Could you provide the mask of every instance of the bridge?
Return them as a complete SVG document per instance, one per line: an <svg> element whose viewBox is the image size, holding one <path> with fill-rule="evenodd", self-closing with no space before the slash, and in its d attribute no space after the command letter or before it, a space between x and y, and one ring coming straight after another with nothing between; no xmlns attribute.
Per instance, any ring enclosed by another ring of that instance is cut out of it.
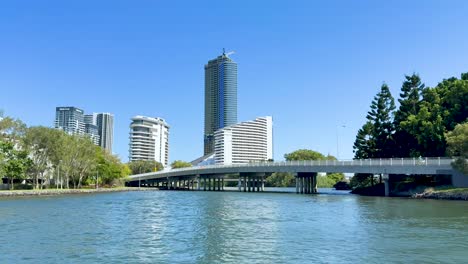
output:
<svg viewBox="0 0 468 264"><path fill-rule="evenodd" d="M389 186L388 181L392 175L398 174L415 175L452 175L452 185L459 187L468 187L468 178L453 169L451 164L453 160L448 158L393 158L391 159L340 160L295 161L275 162L259 162L243 164L215 165L201 166L169 170L133 175L127 181L127 186L157 187L171 189L181 189L211 191L224 191L225 181L237 181L238 190L246 192L264 191L265 178L276 172L288 172L294 174L296 181L296 193L302 193L306 194L317 193L317 173L363 173L381 175L385 185L385 194L389 195Z"/></svg>

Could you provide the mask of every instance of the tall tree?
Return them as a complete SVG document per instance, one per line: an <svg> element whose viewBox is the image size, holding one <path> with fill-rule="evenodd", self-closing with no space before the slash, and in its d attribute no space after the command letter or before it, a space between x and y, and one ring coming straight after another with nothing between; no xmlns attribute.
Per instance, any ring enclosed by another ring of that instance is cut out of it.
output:
<svg viewBox="0 0 468 264"><path fill-rule="evenodd" d="M418 142L415 135L411 133L411 131L406 130L401 127L401 122L407 121L409 116L415 115L419 112L422 93L425 87L417 73L410 76L406 75L401 89L400 98L398 100L400 104L399 110L395 112L395 120L394 120L396 131L394 137L396 143L393 152L394 155L400 157L415 157L420 155Z"/></svg>
<svg viewBox="0 0 468 264"><path fill-rule="evenodd" d="M59 140L63 133L62 131L50 128L38 126L40 127L32 127L28 128L23 140L25 149L29 152L32 161L32 165L31 167L33 175L35 188L40 188L39 179L42 179L45 184L50 184L50 178L46 178L45 175L47 171L51 172L57 162L60 147Z"/></svg>
<svg viewBox="0 0 468 264"><path fill-rule="evenodd" d="M358 159L367 159L372 157L373 155L372 151L373 151L375 147L374 147L373 130L373 126L371 122L367 121L363 126L362 128L358 130L358 135L357 133L356 139L353 146L353 150L355 154L355 158Z"/></svg>
<svg viewBox="0 0 468 264"><path fill-rule="evenodd" d="M394 156L391 150L394 144L393 137L395 129L393 121L394 110L396 108L393 97L387 85L383 84L379 93L374 98L371 104L371 108L366 117L367 121L358 134L354 146L355 158L386 158Z"/></svg>
<svg viewBox="0 0 468 264"><path fill-rule="evenodd" d="M441 104L442 100L436 89L425 89L423 92L423 100L421 101L420 108L417 114L408 116L407 120L401 122L400 124L401 128L408 132L416 137L418 144L418 153L420 156L433 157L437 157L444 156L446 151L446 144L444 134L446 130L444 123L443 113Z"/></svg>
<svg viewBox="0 0 468 264"><path fill-rule="evenodd" d="M401 89L400 98L398 100L400 104L398 111L395 112L395 124L399 125L400 123L408 118L408 116L417 114L419 110L419 104L421 99L422 93L425 87L420 78L417 74L413 73L411 76L405 75L405 80L402 85Z"/></svg>
<svg viewBox="0 0 468 264"><path fill-rule="evenodd" d="M442 116L444 120L444 125L448 131L453 130L457 124L464 122L468 117L468 73L463 73L460 80L454 77L444 80L435 87L436 92L439 94L441 100L440 103L441 108Z"/></svg>

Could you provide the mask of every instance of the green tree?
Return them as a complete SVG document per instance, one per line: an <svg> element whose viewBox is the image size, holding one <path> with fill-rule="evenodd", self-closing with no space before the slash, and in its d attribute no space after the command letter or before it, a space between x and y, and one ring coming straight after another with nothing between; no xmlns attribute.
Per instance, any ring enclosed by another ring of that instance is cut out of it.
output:
<svg viewBox="0 0 468 264"><path fill-rule="evenodd" d="M409 116L413 115L414 116L418 114L420 108L422 93L424 90L425 85L421 81L420 77L416 74L410 76L406 76L402 86L399 101L400 105L399 109L395 113L395 118L394 122L396 131L394 136L395 142L397 142L393 151L394 156L403 157L416 157L420 155L418 141L415 134L412 134L413 131L404 129L400 123L408 120Z"/></svg>
<svg viewBox="0 0 468 264"><path fill-rule="evenodd" d="M322 188L332 188L335 183L336 185L336 181L332 178L329 177L329 175L324 176L320 175L318 176L317 177L317 187Z"/></svg>
<svg viewBox="0 0 468 264"><path fill-rule="evenodd" d="M38 126L40 127L32 127L27 129L23 140L25 149L29 152L32 162L31 170L33 175L34 183L34 188L39 188L39 179L42 179L48 186L50 178L45 178L46 171L51 171L55 164L56 166L59 155L59 150L61 147L59 138L62 136L63 132L59 130Z"/></svg>
<svg viewBox="0 0 468 264"><path fill-rule="evenodd" d="M26 151L18 149L12 142L8 141L0 140L0 170L9 181L9 185L10 189L14 189L14 179L24 179L26 172L31 165L31 160L30 160Z"/></svg>
<svg viewBox="0 0 468 264"><path fill-rule="evenodd" d="M379 93L374 98L371 104L371 108L366 117L367 121L357 136L354 146L355 157L358 158L357 153L358 153L360 157L377 158L386 158L392 156L391 151L394 144L392 135L393 136L395 129L393 122L393 113L396 107L392 96L388 86L383 84Z"/></svg>
<svg viewBox="0 0 468 264"><path fill-rule="evenodd" d="M131 171L131 174L135 175L136 174L154 172L159 171L163 169L163 165L160 163L156 161L152 160L140 160L136 161L132 161L127 164Z"/></svg>
<svg viewBox="0 0 468 264"><path fill-rule="evenodd" d="M118 157L112 154L101 148L96 148L97 163L96 168L96 176L100 185L112 185L118 182L118 180L124 178L129 175L131 171L127 165L122 163ZM87 180L91 184L97 183L93 176L92 179Z"/></svg>
<svg viewBox="0 0 468 264"><path fill-rule="evenodd" d="M14 119L9 117L4 117L6 118L0 118L0 139L4 139L4 140L8 139L12 141L16 141L23 137L26 131L26 126L22 121L18 119Z"/></svg>
<svg viewBox="0 0 468 264"><path fill-rule="evenodd" d="M287 161L291 161L308 160L324 160L327 158L322 154L321 153L311 150L305 149L301 149L290 153L285 154L284 156Z"/></svg>
<svg viewBox="0 0 468 264"><path fill-rule="evenodd" d="M440 105L445 127L447 131L452 131L456 125L465 122L468 117L468 73L463 73L460 80L454 77L444 80L435 87L436 92L439 94L441 100Z"/></svg>
<svg viewBox="0 0 468 264"><path fill-rule="evenodd" d="M182 161L180 160L176 160L171 163L171 168L174 169L189 167L190 167L193 165L189 162Z"/></svg>
<svg viewBox="0 0 468 264"><path fill-rule="evenodd" d="M400 123L401 128L408 132L416 137L418 143L419 155L424 156L431 157L444 156L446 151L446 144L444 134L446 130L444 123L443 113L441 104L442 100L436 89L425 89L423 92L423 99L420 105L419 111L416 115L410 114L406 120Z"/></svg>
<svg viewBox="0 0 468 264"><path fill-rule="evenodd" d="M353 146L353 150L355 154L355 158L358 159L366 159L371 158L372 154L372 152L375 148L375 142L372 134L373 132L373 127L372 123L369 121L364 124L364 126L360 129L359 129Z"/></svg>
<svg viewBox="0 0 468 264"><path fill-rule="evenodd" d="M445 134L447 142L448 147L447 148L448 155L452 156L457 158L453 165L457 169L462 172L466 175L468 175L468 165L467 161L468 157L468 122L464 122L466 123L456 125L454 130L449 132Z"/></svg>
<svg viewBox="0 0 468 264"><path fill-rule="evenodd" d="M292 173L282 172L277 172L266 178L266 180L267 186L278 187L290 187L295 186L295 178Z"/></svg>

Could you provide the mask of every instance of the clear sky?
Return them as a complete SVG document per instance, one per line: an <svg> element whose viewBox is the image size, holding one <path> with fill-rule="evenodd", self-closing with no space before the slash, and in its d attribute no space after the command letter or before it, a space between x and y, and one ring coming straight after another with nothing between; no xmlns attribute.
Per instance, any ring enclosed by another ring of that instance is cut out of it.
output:
<svg viewBox="0 0 468 264"><path fill-rule="evenodd" d="M128 158L128 139L130 118L135 115L164 117L170 125L170 160L193 160L203 153L204 64L221 53L223 48L237 52L231 56L238 64L238 121L246 121L259 116L272 115L274 122L274 158L281 161L284 154L300 148L307 148L334 155L344 159L353 158L352 147L357 130L362 126L371 101L383 82L389 83L393 96L397 96L405 74L419 73L427 86L434 86L441 80L468 71L468 1L293 1L160 1L154 0L124 1L111 0L105 1L20 0L0 2L0 108L9 116L20 118L29 125L53 126L56 106L77 106L88 112L112 112L115 116L114 150L125 162Z"/></svg>

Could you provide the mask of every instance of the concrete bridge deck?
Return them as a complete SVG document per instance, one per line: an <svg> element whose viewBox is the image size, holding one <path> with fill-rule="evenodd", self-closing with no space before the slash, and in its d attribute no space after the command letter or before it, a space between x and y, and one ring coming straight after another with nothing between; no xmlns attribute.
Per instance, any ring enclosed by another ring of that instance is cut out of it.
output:
<svg viewBox="0 0 468 264"><path fill-rule="evenodd" d="M239 190L247 191L251 189L259 191L263 190L264 182L265 178L275 172L285 172L294 173L296 177L296 188L299 193L312 193L316 192L316 177L317 173L359 173L380 174L384 176L384 179L388 180L388 175L395 174L420 175L457 175L457 172L450 166L453 160L448 158L393 158L388 159L345 160L297 161L273 162L263 162L243 164L217 165L202 166L160 171L135 175L131 175L127 185L138 186L145 185L143 186L165 183L167 188L183 185L193 189L201 189L202 184L204 190L222 190L224 186L224 179L235 177L238 181Z"/></svg>

